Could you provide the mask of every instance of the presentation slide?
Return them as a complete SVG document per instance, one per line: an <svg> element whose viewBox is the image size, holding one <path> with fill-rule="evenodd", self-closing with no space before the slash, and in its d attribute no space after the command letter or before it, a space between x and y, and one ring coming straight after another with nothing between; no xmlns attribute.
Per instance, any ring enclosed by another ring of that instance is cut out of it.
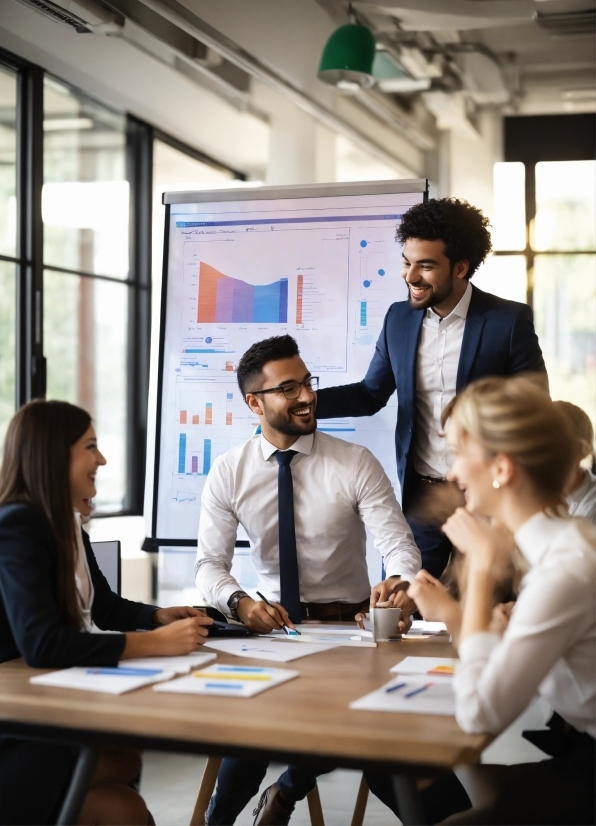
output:
<svg viewBox="0 0 596 826"><path fill-rule="evenodd" d="M252 199L246 190L238 201L170 204L165 320L161 357L161 406L157 413L156 433L159 445L159 464L155 480L157 508L154 537L171 540L196 540L199 520L200 499L207 475L216 457L252 436L259 422L242 399L236 383L235 367L245 350L257 340L288 333L297 339L304 362L323 387L360 381L366 373L388 306L408 297L401 273L401 247L395 240L396 227L407 208L423 199L423 191L385 193L339 194L325 197L279 197L275 200ZM319 422L319 430L365 445L378 457L397 489L393 437L396 415L395 397L383 411L371 418L328 420Z"/></svg>

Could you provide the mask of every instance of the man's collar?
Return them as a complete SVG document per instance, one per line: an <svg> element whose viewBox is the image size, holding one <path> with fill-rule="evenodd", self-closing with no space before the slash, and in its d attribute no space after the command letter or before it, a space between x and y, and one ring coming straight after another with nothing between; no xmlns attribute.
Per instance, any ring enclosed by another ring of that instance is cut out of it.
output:
<svg viewBox="0 0 596 826"><path fill-rule="evenodd" d="M300 436L292 446L288 449L307 455L311 453L314 441L314 433ZM267 460L280 449L273 445L261 433L260 438L260 444L262 453L265 460Z"/></svg>
<svg viewBox="0 0 596 826"><path fill-rule="evenodd" d="M427 317L435 321L444 323L455 315L465 320L467 316L472 295L472 285L468 282L466 289L459 302L447 317L441 319L435 311L431 308L428 308L427 313Z"/></svg>

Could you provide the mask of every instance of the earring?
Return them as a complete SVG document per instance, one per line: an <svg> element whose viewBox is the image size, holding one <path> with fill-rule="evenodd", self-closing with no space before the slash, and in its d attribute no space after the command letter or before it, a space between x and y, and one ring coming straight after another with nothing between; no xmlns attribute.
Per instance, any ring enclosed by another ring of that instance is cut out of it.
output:
<svg viewBox="0 0 596 826"><path fill-rule="evenodd" d="M495 479L492 483L492 487L495 489L499 489L501 486L499 482Z"/></svg>

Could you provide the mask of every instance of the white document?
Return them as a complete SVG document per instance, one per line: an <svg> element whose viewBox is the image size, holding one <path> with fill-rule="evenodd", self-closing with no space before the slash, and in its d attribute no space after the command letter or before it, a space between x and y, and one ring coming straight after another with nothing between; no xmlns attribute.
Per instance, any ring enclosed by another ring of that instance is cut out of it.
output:
<svg viewBox="0 0 596 826"><path fill-rule="evenodd" d="M352 647L377 647L376 643L372 641L372 635L368 632L364 632L359 630L357 634L351 629L347 634L329 633L325 630L314 633L303 631L300 636L296 635L287 635L283 632L275 631L270 634L262 635L260 639L274 639L281 642L317 645L324 645L328 647L337 647L341 646Z"/></svg>
<svg viewBox="0 0 596 826"><path fill-rule="evenodd" d="M175 676L175 672L154 668L146 669L119 667L115 668L103 667L74 667L30 678L30 683L37 685L92 691L114 694L122 694L153 683L170 680Z"/></svg>
<svg viewBox="0 0 596 826"><path fill-rule="evenodd" d="M455 698L451 680L414 676L403 676L399 675L381 688L361 698L350 704L350 708L359 710L384 711L433 715L454 716L455 710Z"/></svg>
<svg viewBox="0 0 596 826"><path fill-rule="evenodd" d="M438 676L442 678L452 678L459 659L453 658L427 657L414 657L410 656L401 661L389 670L393 673L397 673L405 675L426 675L434 677Z"/></svg>
<svg viewBox="0 0 596 826"><path fill-rule="evenodd" d="M223 696L246 697L251 697L275 686L299 676L298 672L289 670L263 667L245 666L238 666L218 664L195 672L191 675L166 683L154 687L154 691L173 693L203 694Z"/></svg>
<svg viewBox="0 0 596 826"><path fill-rule="evenodd" d="M172 671L178 674L188 674L192 668L202 666L216 659L217 655L210 653L193 653L180 656L173 656L138 658L121 661L120 665L124 667L131 668L162 669L168 671Z"/></svg>
<svg viewBox="0 0 596 826"><path fill-rule="evenodd" d="M414 620L407 636L432 635L444 634L448 633L446 624L441 622L429 622L422 620Z"/></svg>
<svg viewBox="0 0 596 826"><path fill-rule="evenodd" d="M248 639L244 638L214 641L205 643L205 647L237 656L277 662L287 662L313 654L324 652L336 646L336 644L325 645L321 644L307 643L293 645L274 639L257 637Z"/></svg>

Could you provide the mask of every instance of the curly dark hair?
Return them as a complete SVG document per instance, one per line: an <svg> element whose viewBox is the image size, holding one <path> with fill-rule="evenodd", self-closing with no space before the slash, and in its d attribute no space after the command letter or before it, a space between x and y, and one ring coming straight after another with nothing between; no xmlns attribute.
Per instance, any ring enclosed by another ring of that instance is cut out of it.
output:
<svg viewBox="0 0 596 826"><path fill-rule="evenodd" d="M445 254L453 267L458 261L469 261L469 267L466 278L470 279L492 249L488 218L477 208L465 201L454 198L442 199L431 199L424 203L416 204L405 213L396 231L396 241L403 243L410 238L429 240L442 240L445 245Z"/></svg>
<svg viewBox="0 0 596 826"><path fill-rule="evenodd" d="M255 343L243 354L237 368L237 380L242 396L246 399L246 393L251 391L254 386L255 380L259 378L263 368L266 363L293 357L300 354L296 340L288 334L269 338Z"/></svg>

